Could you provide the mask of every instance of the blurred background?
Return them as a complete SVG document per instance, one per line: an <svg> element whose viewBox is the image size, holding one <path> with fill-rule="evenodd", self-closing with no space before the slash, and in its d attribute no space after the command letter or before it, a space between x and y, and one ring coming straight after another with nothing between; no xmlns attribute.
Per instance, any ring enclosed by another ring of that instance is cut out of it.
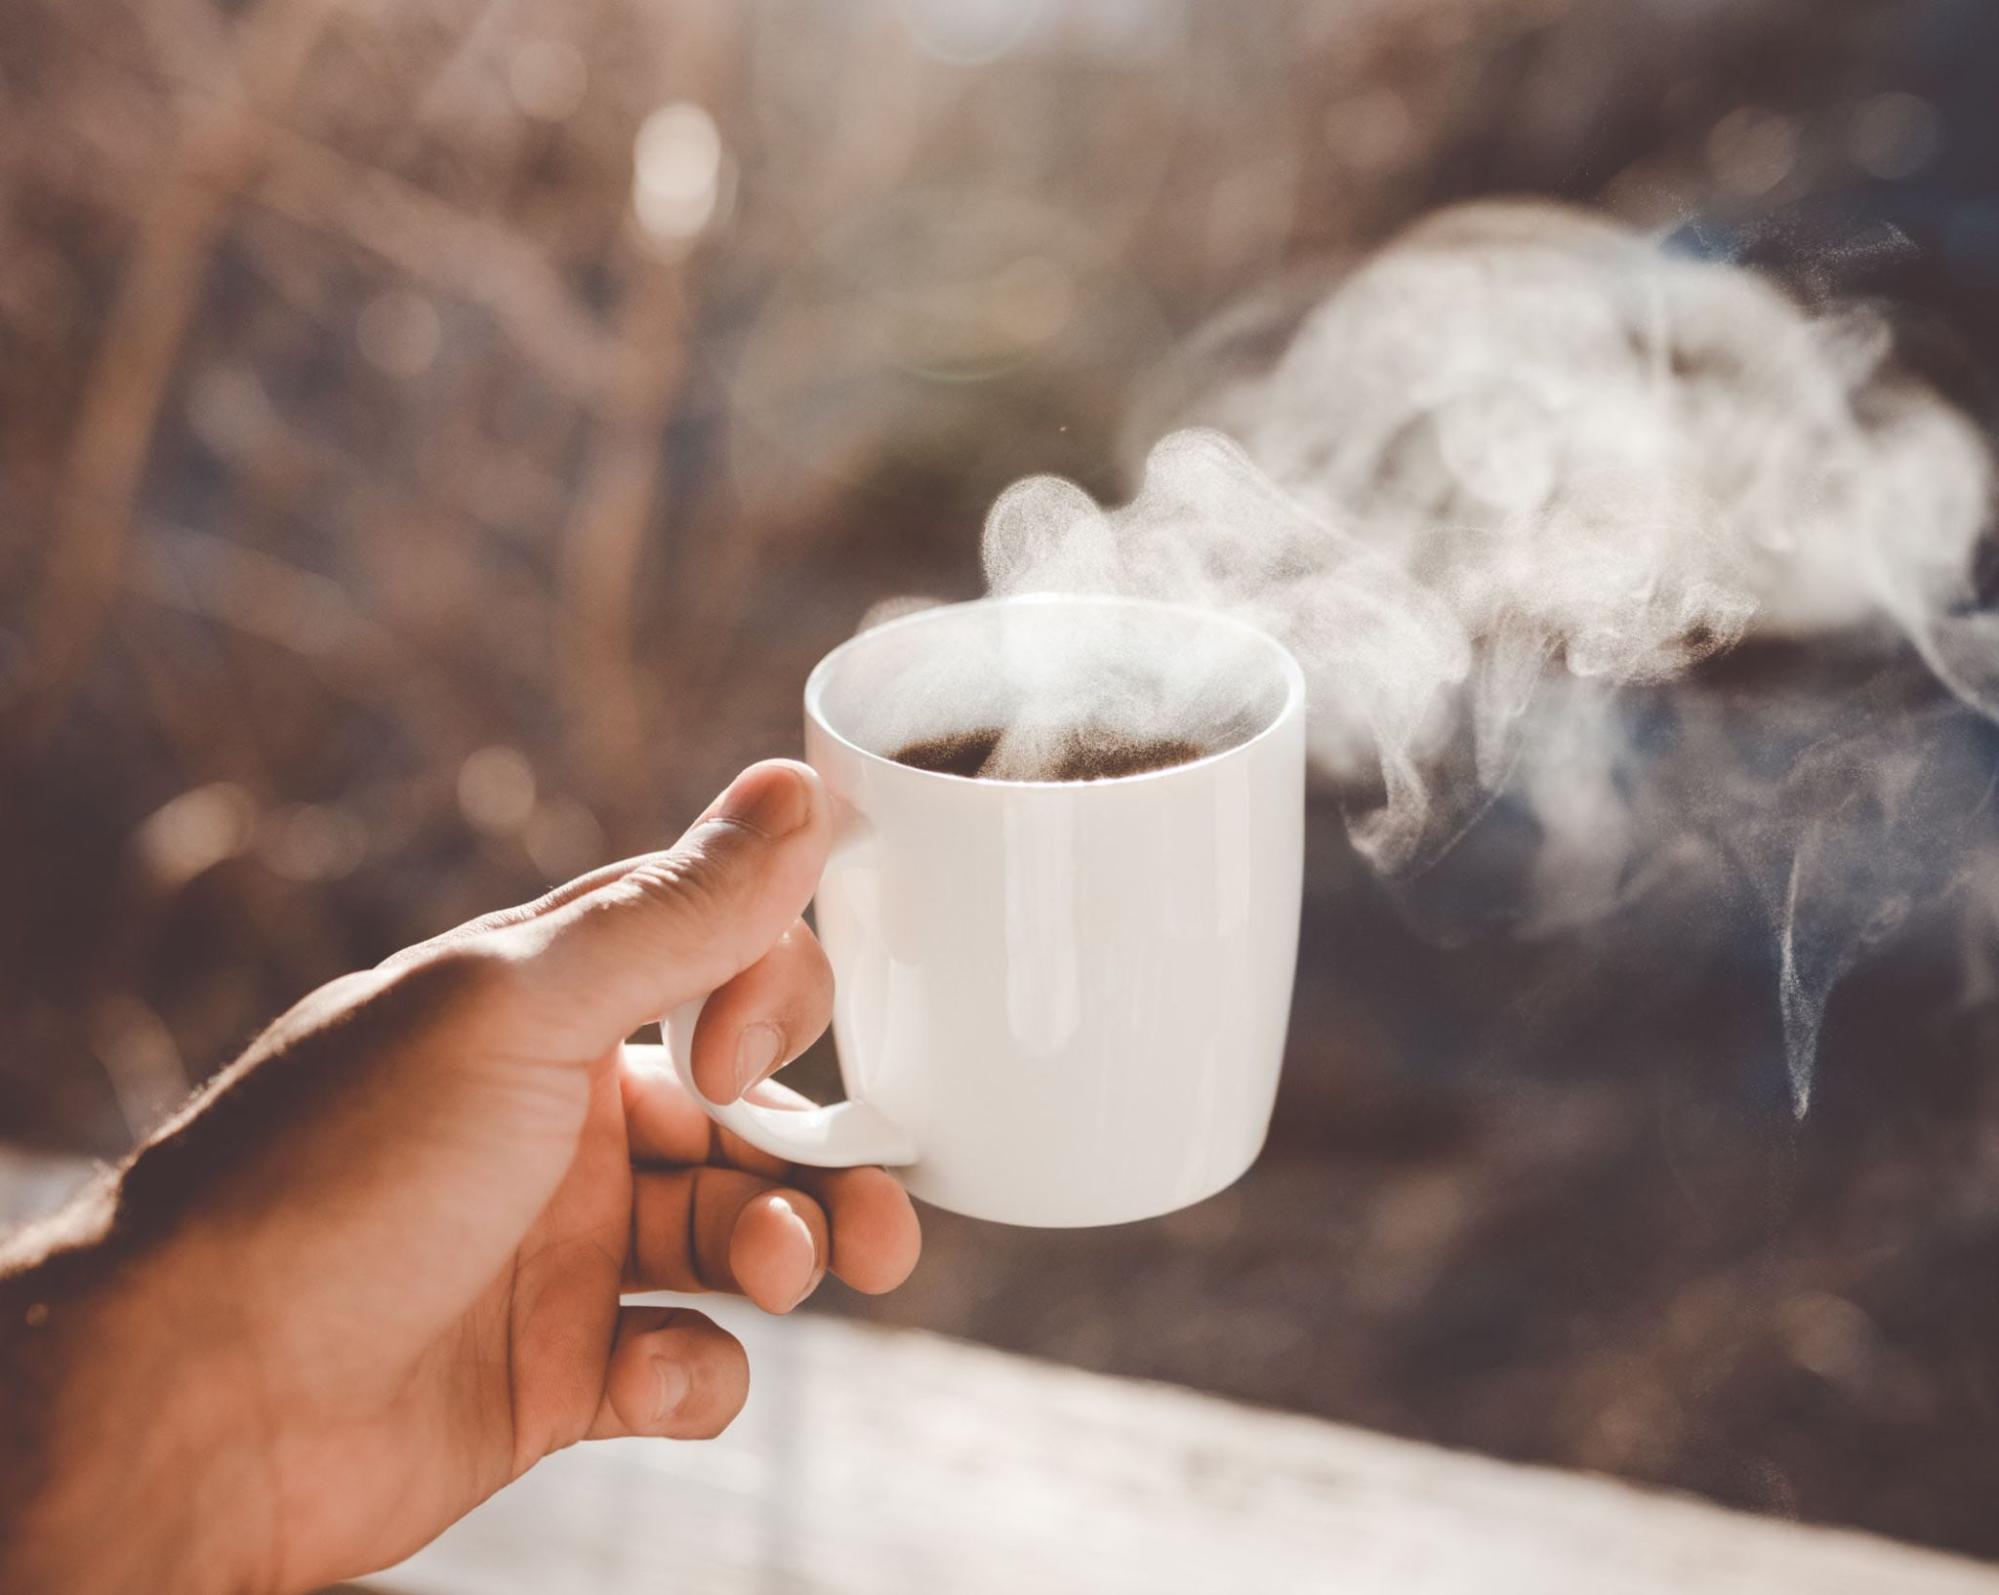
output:
<svg viewBox="0 0 1999 1595"><path fill-rule="evenodd" d="M796 751L803 675L882 599L976 594L983 509L1016 476L1053 470L1116 496L1191 340L1235 308L1316 285L1435 205L1485 193L1555 194L1771 270L1805 298L1845 292L1891 300L1909 357L1984 422L1999 339L1999 11L1975 0L854 0L0 0L0 1142L114 1157L278 1011L324 979L605 859L662 844L747 759ZM1791 1117L1767 956L1741 947L1671 969L1494 938L1441 948L1351 855L1334 795L1318 795L1292 1049L1270 1152L1238 1188L1173 1219L1107 1232L1028 1234L930 1216L925 1265L899 1296L866 1303L829 1285L818 1304L1481 1450L1688 1487L1727 1502L1999 1556L1999 991L1911 937L1861 971L1836 997L1813 1116ZM800 1083L837 1088L823 1044Z"/></svg>

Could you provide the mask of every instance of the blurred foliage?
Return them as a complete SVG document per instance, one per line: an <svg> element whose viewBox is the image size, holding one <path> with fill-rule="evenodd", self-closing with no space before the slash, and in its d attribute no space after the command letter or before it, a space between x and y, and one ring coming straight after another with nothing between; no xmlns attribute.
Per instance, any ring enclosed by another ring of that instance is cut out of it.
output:
<svg viewBox="0 0 1999 1595"><path fill-rule="evenodd" d="M1999 281L1989 96L1995 37L1974 3L1723 0L855 0L0 0L0 1136L114 1152L311 984L606 858L661 844L742 761L797 747L797 694L809 664L886 596L974 592L982 508L1014 476L1053 469L1111 491L1190 334L1230 306L1294 294L1439 201L1498 190L1561 193L1722 248L1806 258L1848 212L1886 219L1923 245L1893 268L1945 312ZM1695 1123L1710 1076L1647 1071L1504 1093L1425 1077L1330 961L1391 956L1330 808L1321 811L1299 1015L1276 1156L1242 1194L1165 1227L1027 1249L944 1224L921 1290L891 1310L1033 1348L1507 1450L1660 1477L1749 1501L1997 1551L1987 1503L1880 1484L1923 1448L1811 1470L1781 1379L1738 1393L1709 1356L1744 1335L1814 1392L1883 1368L1844 1434L1928 1435L1953 1403L1999 1455L1992 1396L1965 1397L1961 1361L1869 1357L1881 1334L1846 1296L1871 1230L1836 1227L1779 1267L1758 1259L1767 1138ZM1893 1235L1990 1182L1980 1161L1968 1186L1895 1197ZM1011 1315L989 1305L1064 1257L1074 1266ZM1745 1435L1701 1427L1716 1405L1774 1416ZM1943 322L1960 354L1992 331L1974 319ZM1730 1216L1690 1224L1674 1190ZM1576 1221L1621 1167L1644 1172ZM1664 1275L1615 1268L1656 1246ZM1990 1345L1999 1304L1972 1302Z"/></svg>
<svg viewBox="0 0 1999 1595"><path fill-rule="evenodd" d="M4 0L0 264L0 690L8 784L5 1121L112 1147L306 984L615 852L653 846L743 757L794 746L795 691L810 660L885 595L972 590L980 509L1015 474L1049 468L1113 486L1117 424L1143 378L1216 308L1324 270L1447 194L1496 187L1597 193L1632 215L1759 213L1932 136L1921 107L1869 96L1867 43L1890 25L1879 6L1474 0L1267 6L899 0L867 4L305 0Z"/></svg>

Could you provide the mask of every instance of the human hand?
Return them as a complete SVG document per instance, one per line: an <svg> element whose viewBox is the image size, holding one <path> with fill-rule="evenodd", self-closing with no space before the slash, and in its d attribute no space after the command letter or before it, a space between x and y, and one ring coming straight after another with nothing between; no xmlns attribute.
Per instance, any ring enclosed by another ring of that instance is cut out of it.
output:
<svg viewBox="0 0 1999 1595"><path fill-rule="evenodd" d="M671 851L607 867L526 906L477 921L312 993L130 1161L84 1234L0 1281L0 1304L30 1303L26 1329L0 1342L0 1378L50 1377L32 1448L51 1464L31 1487L0 1467L0 1567L8 1587L301 1589L395 1562L548 1453L585 1438L715 1435L743 1405L749 1376L741 1345L700 1313L620 1304L622 1290L735 1290L772 1312L789 1311L831 1270L861 1291L889 1290L913 1268L920 1241L910 1200L881 1169L811 1170L786 1166L718 1131L672 1079L657 1049L624 1045L624 1037L685 1000L712 991L693 1044L696 1077L711 1099L799 1100L759 1080L815 1040L830 1015L831 973L801 914L823 865L831 827L826 794L808 767L775 761L747 769Z"/></svg>

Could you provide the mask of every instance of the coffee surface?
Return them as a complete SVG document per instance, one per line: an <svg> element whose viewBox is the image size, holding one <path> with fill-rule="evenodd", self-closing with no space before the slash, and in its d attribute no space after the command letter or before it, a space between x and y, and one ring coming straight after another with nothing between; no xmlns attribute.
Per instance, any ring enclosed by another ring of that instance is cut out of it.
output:
<svg viewBox="0 0 1999 1595"><path fill-rule="evenodd" d="M1133 775L1191 762L1213 751L1191 739L1139 740L1099 731L1079 731L1062 739L1040 766L1002 776L993 772L994 757L1003 733L997 729L983 729L912 741L890 755L897 762L916 769L974 778L1061 781L1094 781Z"/></svg>

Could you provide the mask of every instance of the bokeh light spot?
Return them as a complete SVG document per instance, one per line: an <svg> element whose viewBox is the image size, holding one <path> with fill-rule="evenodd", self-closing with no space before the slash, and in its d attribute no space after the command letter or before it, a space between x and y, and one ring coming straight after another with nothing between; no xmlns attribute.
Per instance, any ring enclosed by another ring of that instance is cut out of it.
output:
<svg viewBox="0 0 1999 1595"><path fill-rule="evenodd" d="M333 805L298 804L269 816L258 832L258 853L267 868L282 878L303 883L335 880L351 874L367 856L368 834L362 823L350 810Z"/></svg>
<svg viewBox="0 0 1999 1595"><path fill-rule="evenodd" d="M216 782L189 790L167 802L140 823L132 842L142 870L159 889L170 890L242 851L251 837L256 815L255 805L245 790L232 782Z"/></svg>
<svg viewBox="0 0 1999 1595"><path fill-rule="evenodd" d="M604 830L589 808L573 798L559 797L537 804L522 833L522 842L534 867L553 884L583 873L605 860L608 844Z"/></svg>
<svg viewBox="0 0 1999 1595"><path fill-rule="evenodd" d="M434 305L425 297L409 290L393 289L374 296L361 311L356 329L361 353L374 366L393 377L412 378L429 369L441 344L442 326Z"/></svg>
<svg viewBox="0 0 1999 1595"><path fill-rule="evenodd" d="M1041 0L903 0L901 9L905 26L917 48L937 59L957 65L989 64L1015 49L1033 26L1042 8Z"/></svg>
<svg viewBox="0 0 1999 1595"><path fill-rule="evenodd" d="M501 744L479 749L466 759L458 775L457 793L460 810L469 824L488 835L509 835L519 831L536 809L536 779L532 766L521 750Z"/></svg>
<svg viewBox="0 0 1999 1595"><path fill-rule="evenodd" d="M1335 104L1325 115L1323 126L1326 143L1342 162L1357 171L1378 172L1390 169L1406 158L1415 147L1417 132L1415 121L1405 99L1392 88L1376 87Z"/></svg>
<svg viewBox="0 0 1999 1595"><path fill-rule="evenodd" d="M647 116L636 137L634 151L633 213L644 232L666 243L687 241L703 231L715 215L721 191L723 145L717 125L707 111L693 103L679 102L660 107Z"/></svg>
<svg viewBox="0 0 1999 1595"><path fill-rule="evenodd" d="M1942 127L1937 113L1928 101L1911 94L1892 91L1869 99L1858 108L1849 133L1848 148L1854 163L1867 174L1885 180L1900 180L1914 175L1933 163L1942 146Z"/></svg>
<svg viewBox="0 0 1999 1595"><path fill-rule="evenodd" d="M1747 197L1766 194L1783 182L1790 174L1798 155L1798 131L1792 120L1784 115L1751 107L1741 107L1722 117L1711 131L1706 144L1707 163L1716 182L1728 192Z"/></svg>
<svg viewBox="0 0 1999 1595"><path fill-rule="evenodd" d="M567 42L542 40L524 44L514 52L508 65L508 89L516 105L526 116L556 124L568 120L582 105L588 86L587 66L581 52Z"/></svg>

